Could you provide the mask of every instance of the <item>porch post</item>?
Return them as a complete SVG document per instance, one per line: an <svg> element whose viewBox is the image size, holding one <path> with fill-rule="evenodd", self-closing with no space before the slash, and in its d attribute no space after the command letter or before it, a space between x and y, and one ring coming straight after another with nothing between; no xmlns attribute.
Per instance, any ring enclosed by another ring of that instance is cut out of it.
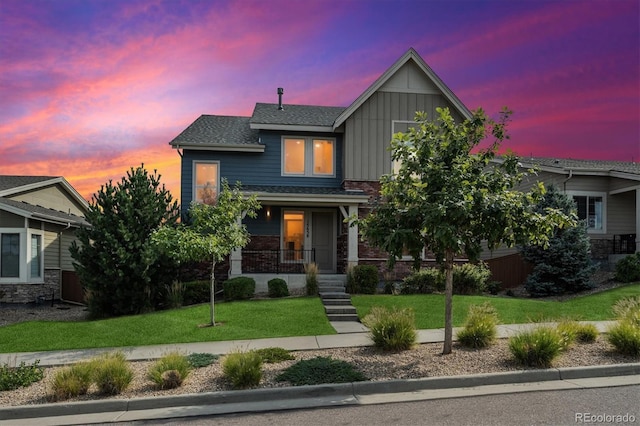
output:
<svg viewBox="0 0 640 426"><path fill-rule="evenodd" d="M229 275L230 277L242 275L242 248L236 248L231 252L229 260L230 264ZM245 216L247 212L243 212L241 216L237 220L238 224L241 224L242 220Z"/></svg>
<svg viewBox="0 0 640 426"><path fill-rule="evenodd" d="M635 222L636 226L635 227L636 241L635 239L636 247L636 253L640 252L640 188L639 188L635 190L636 196Z"/></svg>
<svg viewBox="0 0 640 426"><path fill-rule="evenodd" d="M359 257L358 252L358 225L350 223L348 229L348 252L347 259L348 267L352 267L357 265ZM348 211L349 217L353 216L357 217L358 213L358 204L352 204L348 206Z"/></svg>

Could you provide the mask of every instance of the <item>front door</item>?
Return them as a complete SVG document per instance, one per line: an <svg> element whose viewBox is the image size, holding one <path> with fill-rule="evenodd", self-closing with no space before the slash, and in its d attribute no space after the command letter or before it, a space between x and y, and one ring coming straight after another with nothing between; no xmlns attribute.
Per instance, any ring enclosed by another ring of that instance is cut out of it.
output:
<svg viewBox="0 0 640 426"><path fill-rule="evenodd" d="M314 211L311 216L312 229L311 242L312 248L315 249L315 257L320 273L335 273L336 269L336 251L335 212L330 211L326 212Z"/></svg>

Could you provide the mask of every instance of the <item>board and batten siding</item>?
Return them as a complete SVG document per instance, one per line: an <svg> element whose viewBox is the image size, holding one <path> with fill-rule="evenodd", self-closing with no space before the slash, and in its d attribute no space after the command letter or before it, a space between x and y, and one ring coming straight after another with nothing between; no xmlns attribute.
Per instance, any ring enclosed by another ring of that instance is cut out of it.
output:
<svg viewBox="0 0 640 426"><path fill-rule="evenodd" d="M441 94L407 93L379 91L371 95L345 122L345 164L345 180L354 180L377 181L384 174L391 173L391 155L389 148L394 129L392 129L393 121L414 121L416 111L425 111L430 118L436 117L436 107L448 107L456 121L462 121L461 117Z"/></svg>

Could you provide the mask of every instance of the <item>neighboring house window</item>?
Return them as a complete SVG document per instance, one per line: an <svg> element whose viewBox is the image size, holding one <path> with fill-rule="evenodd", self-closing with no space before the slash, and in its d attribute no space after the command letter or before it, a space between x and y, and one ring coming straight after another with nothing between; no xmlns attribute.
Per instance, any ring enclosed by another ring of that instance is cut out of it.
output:
<svg viewBox="0 0 640 426"><path fill-rule="evenodd" d="M194 184L193 193L193 200L199 203L214 205L216 201L219 188L219 162L194 162L193 172L194 174L193 180Z"/></svg>
<svg viewBox="0 0 640 426"><path fill-rule="evenodd" d="M303 211L284 211L283 216L283 234L282 238L283 244L283 260L294 261L298 261L303 259L304 241L304 226L305 220Z"/></svg>
<svg viewBox="0 0 640 426"><path fill-rule="evenodd" d="M578 217L581 220L586 221L588 231L595 233L604 233L606 230L606 194L602 193L572 192L567 193L571 196L576 204Z"/></svg>
<svg viewBox="0 0 640 426"><path fill-rule="evenodd" d="M0 278L19 278L20 274L20 233L2 233L0 239Z"/></svg>
<svg viewBox="0 0 640 426"><path fill-rule="evenodd" d="M5 229L0 234L0 282L42 282L44 273L43 248L43 235L42 231L38 231L19 229Z"/></svg>
<svg viewBox="0 0 640 426"><path fill-rule="evenodd" d="M282 165L283 175L309 176L312 177L333 177L335 174L335 140L331 139L317 138L284 138L282 146Z"/></svg>

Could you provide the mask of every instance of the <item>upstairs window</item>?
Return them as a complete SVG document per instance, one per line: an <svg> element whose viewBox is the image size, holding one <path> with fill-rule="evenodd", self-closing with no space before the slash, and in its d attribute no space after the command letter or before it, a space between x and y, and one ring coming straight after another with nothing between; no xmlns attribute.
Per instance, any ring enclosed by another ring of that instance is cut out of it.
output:
<svg viewBox="0 0 640 426"><path fill-rule="evenodd" d="M606 224L605 203L605 195L601 193L575 193L571 194L574 201L576 203L578 218L586 222L588 231L595 233L604 233Z"/></svg>
<svg viewBox="0 0 640 426"><path fill-rule="evenodd" d="M199 203L214 205L216 201L219 188L219 162L194 162L194 175L193 180L194 184L193 191L193 200Z"/></svg>
<svg viewBox="0 0 640 426"><path fill-rule="evenodd" d="M284 138L282 146L282 167L283 175L289 175L313 177L331 177L335 176L335 140L331 139L313 138Z"/></svg>

